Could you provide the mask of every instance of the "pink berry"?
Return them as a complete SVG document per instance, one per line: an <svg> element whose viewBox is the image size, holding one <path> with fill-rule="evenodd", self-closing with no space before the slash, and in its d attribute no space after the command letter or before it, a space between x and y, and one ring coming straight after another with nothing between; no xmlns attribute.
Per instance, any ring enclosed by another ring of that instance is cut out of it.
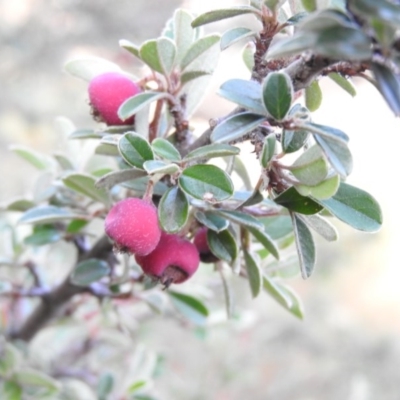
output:
<svg viewBox="0 0 400 400"><path fill-rule="evenodd" d="M142 268L145 274L157 279L167 287L172 283L182 283L191 277L197 270L200 262L198 252L194 244L183 238L177 235L162 233L160 241L155 250L146 256L140 256L136 255L136 261Z"/></svg>
<svg viewBox="0 0 400 400"><path fill-rule="evenodd" d="M105 220L105 231L110 238L115 242L115 248L121 251L127 251L142 256L149 254L156 248L161 236L161 230L158 222L157 209L151 204L141 199L135 198L129 198L120 201L113 206L109 212Z"/></svg>
<svg viewBox="0 0 400 400"><path fill-rule="evenodd" d="M109 72L97 76L92 79L89 84L89 95L90 101L95 117L97 117L108 125L126 125L133 124L134 117L131 117L123 122L118 115L118 110L124 101L142 91L140 87L134 82L126 76L117 72Z"/></svg>
<svg viewBox="0 0 400 400"><path fill-rule="evenodd" d="M206 227L202 227L197 231L195 236L194 239L194 244L199 252L200 258L201 261L207 263L213 263L219 260L211 251L208 244L207 238L207 234L208 230Z"/></svg>

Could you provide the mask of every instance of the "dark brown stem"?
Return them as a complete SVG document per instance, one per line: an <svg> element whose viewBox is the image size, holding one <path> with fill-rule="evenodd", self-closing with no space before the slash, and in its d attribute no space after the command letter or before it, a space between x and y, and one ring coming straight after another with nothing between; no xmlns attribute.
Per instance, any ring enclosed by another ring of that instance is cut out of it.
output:
<svg viewBox="0 0 400 400"><path fill-rule="evenodd" d="M160 120L162 112L162 109L164 101L163 99L156 101L156 105L153 119L149 127L149 142L151 143L157 136Z"/></svg>
<svg viewBox="0 0 400 400"><path fill-rule="evenodd" d="M22 325L20 328L9 333L10 338L19 339L26 341L30 341L35 336L37 332L50 322L60 311L63 306L67 304L70 299L77 294L82 293L88 289L76 286L70 283L69 274L64 281L45 296L41 297L41 302ZM92 258L97 258L109 261L112 256L112 245L107 236L102 236L90 251L78 257L77 263Z"/></svg>

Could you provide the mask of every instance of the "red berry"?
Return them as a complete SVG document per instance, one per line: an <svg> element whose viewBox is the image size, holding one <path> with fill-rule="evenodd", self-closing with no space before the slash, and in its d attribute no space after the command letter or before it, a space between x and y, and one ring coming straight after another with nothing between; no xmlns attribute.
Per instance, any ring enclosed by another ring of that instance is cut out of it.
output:
<svg viewBox="0 0 400 400"><path fill-rule="evenodd" d="M158 222L157 209L151 204L141 199L135 198L129 198L120 201L113 206L109 212L105 220L105 231L110 238L115 241L115 248L121 251L126 251L143 256L148 254L156 248L161 236L161 230Z"/></svg>
<svg viewBox="0 0 400 400"><path fill-rule="evenodd" d="M146 256L140 256L136 255L136 261L142 268L145 274L157 279L167 287L172 283L182 283L191 277L196 271L199 265L199 255L195 245L178 235L162 233L160 241L155 250Z"/></svg>
<svg viewBox="0 0 400 400"><path fill-rule="evenodd" d="M211 251L208 244L207 238L207 234L208 230L206 227L202 227L197 231L195 236L194 239L194 243L199 253L201 261L207 263L213 263L219 260Z"/></svg>
<svg viewBox="0 0 400 400"><path fill-rule="evenodd" d="M91 80L88 88L90 101L95 116L98 117L108 125L118 125L133 124L134 117L131 117L123 122L118 116L118 110L122 103L129 98L135 95L141 91L140 87L134 82L126 76L117 72L109 72L97 76Z"/></svg>

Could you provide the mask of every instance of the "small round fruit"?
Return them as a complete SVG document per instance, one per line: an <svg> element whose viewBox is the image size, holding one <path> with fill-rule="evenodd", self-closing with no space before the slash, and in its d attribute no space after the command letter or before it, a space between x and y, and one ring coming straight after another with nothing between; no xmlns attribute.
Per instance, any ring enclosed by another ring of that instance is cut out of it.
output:
<svg viewBox="0 0 400 400"><path fill-rule="evenodd" d="M162 233L161 238L155 250L146 256L140 256L136 255L136 261L142 268L145 274L158 280L166 287L173 283L182 283L191 277L197 270L200 262L198 252L194 244L183 238L177 235Z"/></svg>
<svg viewBox="0 0 400 400"><path fill-rule="evenodd" d="M141 92L140 87L134 82L122 73L114 72L108 72L95 77L90 81L88 90L89 94L90 103L92 107L94 116L108 125L126 125L133 124L134 118L133 116L124 121L119 118L118 113L119 108L125 100Z"/></svg>
<svg viewBox="0 0 400 400"><path fill-rule="evenodd" d="M208 230L206 227L201 227L196 233L194 239L194 244L199 252L200 260L205 263L213 263L219 261L219 260L211 251L208 244L207 238L207 234Z"/></svg>
<svg viewBox="0 0 400 400"><path fill-rule="evenodd" d="M158 222L157 209L151 204L139 198L128 198L116 203L110 210L105 220L105 233L115 242L114 247L120 251L125 251L143 256L149 254L156 248L161 236L161 230Z"/></svg>

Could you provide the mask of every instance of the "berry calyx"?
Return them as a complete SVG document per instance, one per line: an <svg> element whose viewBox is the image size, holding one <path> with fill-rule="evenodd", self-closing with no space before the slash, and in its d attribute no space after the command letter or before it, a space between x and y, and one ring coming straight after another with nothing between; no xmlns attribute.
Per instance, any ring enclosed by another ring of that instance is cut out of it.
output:
<svg viewBox="0 0 400 400"><path fill-rule="evenodd" d="M136 255L136 260L145 274L158 280L166 287L173 283L182 283L191 277L197 270L200 262L199 255L195 245L187 240L177 235L162 233L160 241L154 251L146 256L140 256Z"/></svg>
<svg viewBox="0 0 400 400"><path fill-rule="evenodd" d="M116 203L110 210L105 220L105 232L114 242L114 248L120 251L133 253L139 255L144 256L152 252L156 247L159 242L161 235L161 231L158 221L157 209L151 204L139 198L128 198Z"/></svg>
<svg viewBox="0 0 400 400"><path fill-rule="evenodd" d="M208 230L206 227L201 227L196 233L194 239L194 244L199 252L200 260L205 263L213 263L218 261L219 260L211 251L208 244L207 238L207 234Z"/></svg>
<svg viewBox="0 0 400 400"><path fill-rule="evenodd" d="M89 94L90 103L92 107L94 116L108 125L132 125L135 117L131 117L124 121L119 118L118 113L119 108L125 100L141 92L140 87L134 82L126 76L117 72L108 72L95 77L90 81L88 90Z"/></svg>

